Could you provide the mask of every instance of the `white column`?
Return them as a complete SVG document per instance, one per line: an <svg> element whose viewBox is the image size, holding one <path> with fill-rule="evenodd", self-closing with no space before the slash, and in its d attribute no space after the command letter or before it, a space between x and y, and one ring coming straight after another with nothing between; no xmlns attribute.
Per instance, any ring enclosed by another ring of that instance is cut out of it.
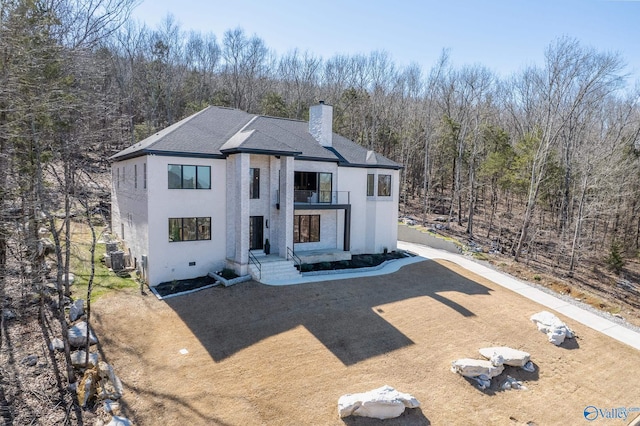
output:
<svg viewBox="0 0 640 426"><path fill-rule="evenodd" d="M293 249L293 223L294 201L294 158L289 156L282 156L280 160L281 161L280 172L280 208L278 228L278 249L281 257L286 257L287 247Z"/></svg>
<svg viewBox="0 0 640 426"><path fill-rule="evenodd" d="M230 155L227 159L227 209L226 213L227 219L227 259L233 269L240 275L244 275L248 273L249 227L249 171L250 159L249 154L242 153Z"/></svg>

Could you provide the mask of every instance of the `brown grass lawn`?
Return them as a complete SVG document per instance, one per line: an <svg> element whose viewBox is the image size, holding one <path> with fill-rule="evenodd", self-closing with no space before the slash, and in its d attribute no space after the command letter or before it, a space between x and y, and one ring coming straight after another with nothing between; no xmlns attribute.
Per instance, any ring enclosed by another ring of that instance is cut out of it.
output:
<svg viewBox="0 0 640 426"><path fill-rule="evenodd" d="M383 422L360 418L338 418L337 401L342 394L368 391L386 384L415 396L423 405L383 424L486 425L535 425L588 424L582 414L585 407L640 407L640 393L637 375L640 370L640 354L636 350L561 316L579 335L563 347L552 346L529 320L530 315L545 308L448 262L426 261L404 267L392 275L278 287L249 282L226 288L214 288L162 301L129 288L102 298L93 305L93 314L104 357L113 364L125 386L124 413L138 425L310 425L379 424ZM530 352L538 370L534 374L508 368L487 391L482 391L449 369L452 360L465 357L480 358L479 347L505 345ZM498 390L507 374L524 381L529 391ZM626 424L620 420L600 420L609 424Z"/></svg>

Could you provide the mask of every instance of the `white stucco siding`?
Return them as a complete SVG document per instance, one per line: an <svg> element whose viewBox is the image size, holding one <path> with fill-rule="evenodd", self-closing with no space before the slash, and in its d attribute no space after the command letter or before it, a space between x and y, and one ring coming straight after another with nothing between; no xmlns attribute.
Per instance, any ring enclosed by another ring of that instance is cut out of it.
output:
<svg viewBox="0 0 640 426"><path fill-rule="evenodd" d="M205 275L209 272L224 267L226 252L227 235L226 230L226 186L227 182L225 160L158 156L149 156L148 166L149 215L149 251L148 256L150 285L156 285L162 282L196 277ZM211 189L168 189L168 164L211 166ZM211 240L169 242L169 218L192 218L195 217L211 217Z"/></svg>
<svg viewBox="0 0 640 426"><path fill-rule="evenodd" d="M368 173L373 173L376 175L375 180L375 189L373 197L367 197L368 208L376 210L374 214L369 213L368 218L371 222L369 226L375 230L375 236L369 243L374 245L368 247L372 252L379 253L386 249L390 251L396 250L397 246L397 232L399 189L399 170L377 169L370 169ZM391 175L391 196L378 196L378 175Z"/></svg>
<svg viewBox="0 0 640 426"><path fill-rule="evenodd" d="M358 254L367 253L366 241L367 235L370 232L367 227L366 212L367 205L366 196L366 179L367 169L351 167L338 167L338 174L336 191L349 191L349 198L351 206L350 241L350 251L354 254Z"/></svg>
<svg viewBox="0 0 640 426"><path fill-rule="evenodd" d="M141 256L147 252L148 248L148 189L144 187L144 169L146 162L146 157L138 157L133 159L117 162L112 165L112 200L111 211L112 231L124 242L125 250L131 252L132 262L141 260Z"/></svg>
<svg viewBox="0 0 640 426"><path fill-rule="evenodd" d="M381 253L386 247L389 251L397 249L397 226L399 191L399 170L347 167L339 167L337 191L350 191L351 213L351 230L350 234L351 252L355 254L368 253ZM377 196L377 178L378 174L391 175L391 196ZM367 197L367 174L374 174L374 180L375 184L373 197Z"/></svg>

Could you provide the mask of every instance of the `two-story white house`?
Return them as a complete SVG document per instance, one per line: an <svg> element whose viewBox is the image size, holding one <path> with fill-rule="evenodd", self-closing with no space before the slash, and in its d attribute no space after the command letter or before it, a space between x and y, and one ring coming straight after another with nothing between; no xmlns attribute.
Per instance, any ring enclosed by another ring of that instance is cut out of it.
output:
<svg viewBox="0 0 640 426"><path fill-rule="evenodd" d="M125 243L137 268L149 285L201 276L226 267L241 275L251 273L258 279L254 254L264 254L267 239L271 258L279 255L284 263L295 255L304 259L305 254L327 253L341 260L352 254L373 253L396 250L400 165L341 136L332 132L332 106L321 103L310 108L310 122L249 114L239 110L220 107L209 107L112 156L112 229Z"/></svg>

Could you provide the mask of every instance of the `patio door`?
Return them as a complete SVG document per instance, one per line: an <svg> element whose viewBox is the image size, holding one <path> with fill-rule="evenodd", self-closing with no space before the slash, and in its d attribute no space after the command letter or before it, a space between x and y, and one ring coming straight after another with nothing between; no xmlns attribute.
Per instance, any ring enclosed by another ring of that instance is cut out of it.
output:
<svg viewBox="0 0 640 426"><path fill-rule="evenodd" d="M250 240L249 245L250 250L254 250L263 249L263 230L264 216L250 216L249 232L249 236Z"/></svg>

